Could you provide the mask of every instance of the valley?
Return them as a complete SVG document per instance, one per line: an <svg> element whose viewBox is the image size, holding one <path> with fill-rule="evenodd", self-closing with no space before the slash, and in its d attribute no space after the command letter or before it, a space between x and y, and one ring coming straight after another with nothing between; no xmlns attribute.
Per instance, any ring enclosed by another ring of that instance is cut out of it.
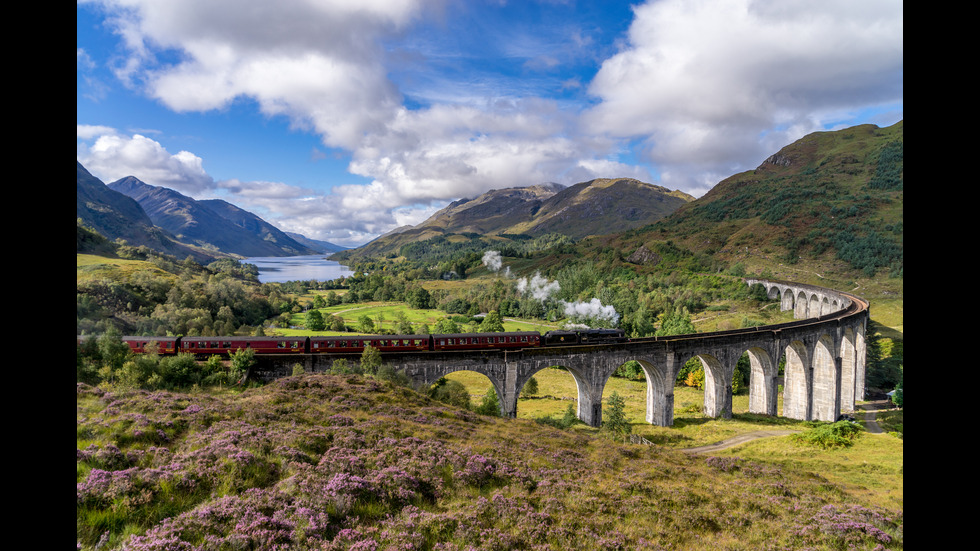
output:
<svg viewBox="0 0 980 551"><path fill-rule="evenodd" d="M673 427L646 423L647 384L642 371L625 363L602 391L603 420L619 421L619 428L588 427L567 414L578 396L574 378L562 368L545 368L533 374L537 388L518 397L517 419L502 419L480 407L497 398L487 377L469 370L452 373L432 388L412 388L395 375L350 365L287 377L262 385L232 376L234 358L198 362L127 354L102 337L77 355L77 535L80 548L164 549L178 541L187 548L428 549L903 548L903 409L880 412L886 432L826 433L848 425L749 413L747 354L734 367L730 420L707 415L703 367L685 364L673 385ZM350 268L350 275L333 279L268 282L223 244L245 229L279 257L312 245L297 237L281 238L247 216L220 224L222 236L184 233L154 225L164 214L136 215L139 201L105 193L79 164L76 332L80 335L346 335L484 331L489 314L501 317L503 331L547 331L571 325L621 328L631 337L724 331L792 321L793 315L742 282L748 276L808 283L853 293L872 302L868 334L868 400L880 398L903 380L902 182L882 177L881 157L900 167L901 123L885 129L867 126L814 135L786 147L753 171L727 178L699 200L630 179L597 180L570 187L508 188L452 204L427 221L351 250L322 252ZM597 212L623 213L623 203L580 198L610 192L632 203L670 202L669 212L617 216L632 225L613 228L615 216L571 234L558 212L577 212L571 219L602 219ZM700 456L682 451L761 431L792 431ZM233 216L211 204L208 218ZM628 444L626 432L649 444ZM129 180L130 188L160 194Z"/></svg>

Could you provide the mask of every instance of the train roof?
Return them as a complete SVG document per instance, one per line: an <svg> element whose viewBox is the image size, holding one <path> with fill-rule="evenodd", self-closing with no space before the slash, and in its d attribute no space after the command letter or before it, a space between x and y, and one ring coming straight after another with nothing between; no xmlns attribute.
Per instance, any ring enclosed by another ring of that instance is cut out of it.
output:
<svg viewBox="0 0 980 551"><path fill-rule="evenodd" d="M431 335L434 337L463 337L486 336L519 336L523 335L532 336L530 335L540 336L540 333L533 331L516 331L512 332L487 332L481 333L477 332L471 333L459 333L437 334Z"/></svg>

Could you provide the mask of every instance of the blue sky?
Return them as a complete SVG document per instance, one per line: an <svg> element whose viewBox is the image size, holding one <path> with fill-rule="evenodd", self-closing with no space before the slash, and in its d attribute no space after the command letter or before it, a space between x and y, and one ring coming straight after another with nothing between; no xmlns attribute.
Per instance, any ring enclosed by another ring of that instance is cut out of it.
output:
<svg viewBox="0 0 980 551"><path fill-rule="evenodd" d="M450 201L495 189L554 181L568 185L599 177L630 177L700 196L724 177L753 168L775 151L808 133L867 123L887 126L903 119L903 9L901 1L675 0L636 2L564 0L282 0L82 0L77 3L77 160L106 183L130 175L199 199L221 198L256 213L282 229L347 246L357 246L396 226L418 223Z"/></svg>

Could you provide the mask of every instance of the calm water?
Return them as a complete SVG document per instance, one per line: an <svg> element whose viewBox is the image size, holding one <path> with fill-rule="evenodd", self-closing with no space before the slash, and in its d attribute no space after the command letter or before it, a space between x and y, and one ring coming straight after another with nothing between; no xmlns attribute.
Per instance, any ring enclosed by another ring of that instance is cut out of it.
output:
<svg viewBox="0 0 980 551"><path fill-rule="evenodd" d="M275 257L250 257L241 262L256 265L259 272L258 278L261 283L281 282L297 280L312 280L325 281L353 275L352 271L337 262L324 259L322 255L313 256Z"/></svg>

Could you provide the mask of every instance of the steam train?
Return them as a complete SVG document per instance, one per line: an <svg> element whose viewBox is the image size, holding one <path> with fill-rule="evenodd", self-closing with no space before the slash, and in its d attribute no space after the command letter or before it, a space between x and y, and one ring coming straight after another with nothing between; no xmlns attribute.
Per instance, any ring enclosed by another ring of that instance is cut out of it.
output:
<svg viewBox="0 0 980 551"><path fill-rule="evenodd" d="M467 333L453 334L387 335L284 337L239 337L235 336L165 337L123 336L122 340L135 353L143 353L151 343L155 343L158 355L170 355L181 353L190 353L200 357L229 354L241 349L252 349L258 354L360 354L368 344L382 352L443 351L514 349L539 347L621 343L629 341L622 329L551 330L543 335L537 332ZM78 336L78 344L82 343L86 337Z"/></svg>

